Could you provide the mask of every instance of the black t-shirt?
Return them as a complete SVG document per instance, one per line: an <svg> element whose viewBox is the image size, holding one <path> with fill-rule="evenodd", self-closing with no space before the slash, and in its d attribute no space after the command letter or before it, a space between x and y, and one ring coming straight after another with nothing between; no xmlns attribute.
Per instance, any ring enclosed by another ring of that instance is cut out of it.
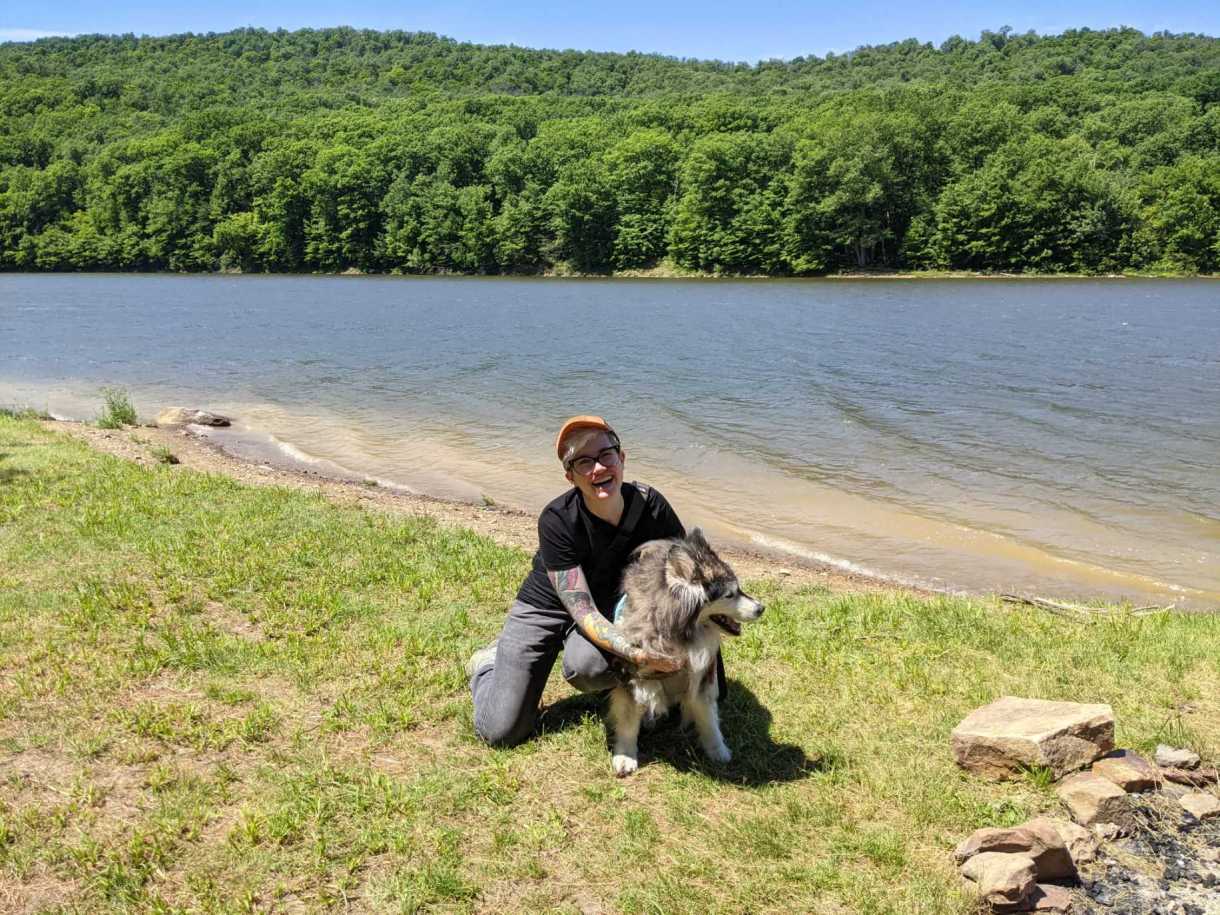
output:
<svg viewBox="0 0 1220 915"><path fill-rule="evenodd" d="M547 573L581 566L590 587L590 592L599 611L610 619L621 592L622 574L632 551L643 543L654 539L686 536L684 527L664 497L656 489L624 482L622 489L624 500L623 519L627 518L635 499L645 499L643 510L632 533L618 549L612 549L620 530L589 512L579 491L574 487L548 504L541 513L538 524L539 548L534 557L532 570L522 584L517 596L518 601L543 609L564 609Z"/></svg>

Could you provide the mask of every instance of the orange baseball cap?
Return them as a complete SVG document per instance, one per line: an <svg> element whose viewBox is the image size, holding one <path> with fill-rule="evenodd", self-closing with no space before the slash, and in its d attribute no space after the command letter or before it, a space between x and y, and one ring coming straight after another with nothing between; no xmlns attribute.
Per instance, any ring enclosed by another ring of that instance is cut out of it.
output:
<svg viewBox="0 0 1220 915"><path fill-rule="evenodd" d="M613 428L601 417L590 415L579 415L572 417L565 421L556 438L556 447L557 455L562 462L564 454L563 443L573 432L583 429L591 429L605 431L617 441L618 437Z"/></svg>

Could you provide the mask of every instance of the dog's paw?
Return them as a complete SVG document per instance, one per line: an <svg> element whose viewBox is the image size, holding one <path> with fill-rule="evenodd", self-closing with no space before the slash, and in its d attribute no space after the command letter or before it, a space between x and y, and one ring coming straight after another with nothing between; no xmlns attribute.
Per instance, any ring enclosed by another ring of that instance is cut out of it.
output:
<svg viewBox="0 0 1220 915"><path fill-rule="evenodd" d="M732 754L728 747L723 743L705 748L706 754L712 761L723 764L730 762L732 758Z"/></svg>
<svg viewBox="0 0 1220 915"><path fill-rule="evenodd" d="M619 754L615 754L612 759L613 770L616 776L621 778L636 772L638 768L638 761L636 757Z"/></svg>

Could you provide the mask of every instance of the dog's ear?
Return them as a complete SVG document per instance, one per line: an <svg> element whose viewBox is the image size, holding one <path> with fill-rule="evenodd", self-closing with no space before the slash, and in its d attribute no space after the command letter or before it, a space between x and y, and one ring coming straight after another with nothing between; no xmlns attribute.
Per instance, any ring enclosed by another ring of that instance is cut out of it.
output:
<svg viewBox="0 0 1220 915"><path fill-rule="evenodd" d="M684 543L676 542L670 549L666 558L665 571L666 584L678 605L677 629L688 639L693 637L695 621L707 601L705 589L695 581L695 562Z"/></svg>
<svg viewBox="0 0 1220 915"><path fill-rule="evenodd" d="M667 587L673 590L692 585L695 573L695 565L693 556L681 541L672 542L667 553L665 563L665 578Z"/></svg>
<svg viewBox="0 0 1220 915"><path fill-rule="evenodd" d="M688 534L686 538L691 545L697 548L704 549L711 549L703 533L701 528L695 526Z"/></svg>

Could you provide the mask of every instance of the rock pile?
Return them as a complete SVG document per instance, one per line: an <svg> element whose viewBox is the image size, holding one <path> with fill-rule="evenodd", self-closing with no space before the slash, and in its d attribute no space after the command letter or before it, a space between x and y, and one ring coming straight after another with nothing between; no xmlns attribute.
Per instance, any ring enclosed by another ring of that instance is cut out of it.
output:
<svg viewBox="0 0 1220 915"><path fill-rule="evenodd" d="M1203 767L1197 753L1164 746L1157 747L1154 763L1127 749L1114 749L1114 716L1109 706L1004 697L968 715L952 733L952 750L960 766L985 778L1004 779L1040 766L1059 780L1056 792L1074 822L1042 816L1016 827L979 829L958 846L954 855L962 873L996 912L1034 911L1139 913L1152 911L1190 915L1220 912L1220 798L1216 796L1217 769ZM1148 875L1159 868L1157 879Z"/></svg>
<svg viewBox="0 0 1220 915"><path fill-rule="evenodd" d="M1056 899L1066 901L1070 895L1064 887L1052 885L1052 881L1076 883L1078 875L1078 864L1093 860L1096 850L1096 841L1088 831L1070 822L1042 817L1013 828L986 828L977 830L957 847L955 856L963 874L977 885L977 890L984 900L1000 911L1022 911L1054 909Z"/></svg>

